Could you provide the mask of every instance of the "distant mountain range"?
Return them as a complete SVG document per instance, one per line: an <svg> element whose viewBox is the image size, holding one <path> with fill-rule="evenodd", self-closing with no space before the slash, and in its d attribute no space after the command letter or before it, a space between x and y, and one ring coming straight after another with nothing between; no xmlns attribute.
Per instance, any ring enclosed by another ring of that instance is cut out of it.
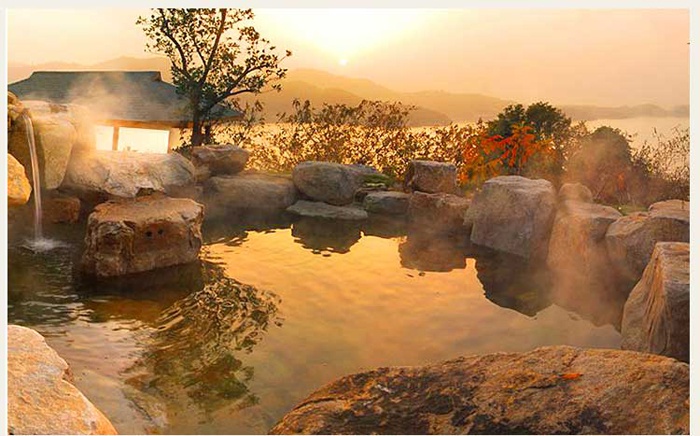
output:
<svg viewBox="0 0 700 436"><path fill-rule="evenodd" d="M356 105L364 99L369 100L396 101L417 107L409 117L409 125L416 126L447 125L451 122L472 122L480 118L489 119L494 117L505 107L516 102L485 95L468 93L455 93L440 91L398 92L366 79L351 78L313 69L297 69L289 71L282 83L282 92L265 92L257 96L247 96L246 100L251 101L257 99L264 103L266 121L271 122L277 120L277 114L292 112L292 99L309 100L317 107L323 103ZM8 64L8 79L9 83L28 77L34 71L124 70L139 71L161 71L164 80L172 81L169 61L164 58L139 58L122 57L91 65L57 62L37 65L17 64ZM557 105L574 120L619 119L639 117L665 117L670 116L689 117L689 105L665 109L653 104L613 107L586 105Z"/></svg>

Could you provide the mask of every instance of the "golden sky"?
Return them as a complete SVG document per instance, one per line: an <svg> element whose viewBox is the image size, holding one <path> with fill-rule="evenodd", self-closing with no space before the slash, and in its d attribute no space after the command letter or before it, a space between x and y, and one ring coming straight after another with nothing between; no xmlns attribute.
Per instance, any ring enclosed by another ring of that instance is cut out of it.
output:
<svg viewBox="0 0 700 436"><path fill-rule="evenodd" d="M524 102L545 100L558 104L588 104L615 105L652 103L668 106L689 103L689 14L687 10L639 9L620 10L530 9L526 10L504 9L330 9L257 9L255 23L257 29L277 46L295 52L284 64L288 68L315 68L353 77L366 78L400 91L438 90L481 93ZM36 64L59 61L86 64L95 63L121 56L146 57L144 50L145 39L140 28L134 24L135 18L149 11L134 9L36 10L8 10L8 62Z"/></svg>

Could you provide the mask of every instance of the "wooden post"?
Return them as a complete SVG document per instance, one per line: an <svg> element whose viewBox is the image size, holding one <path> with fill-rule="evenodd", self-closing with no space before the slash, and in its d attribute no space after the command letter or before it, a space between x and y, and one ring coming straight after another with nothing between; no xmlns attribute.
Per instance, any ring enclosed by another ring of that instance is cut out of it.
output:
<svg viewBox="0 0 700 436"><path fill-rule="evenodd" d="M114 125L113 130L112 144L112 148L113 152L118 150L119 132L119 127L118 125Z"/></svg>
<svg viewBox="0 0 700 436"><path fill-rule="evenodd" d="M174 128L170 128L169 130L168 141L168 147L167 152L169 152L178 147L179 143L179 141L180 129Z"/></svg>

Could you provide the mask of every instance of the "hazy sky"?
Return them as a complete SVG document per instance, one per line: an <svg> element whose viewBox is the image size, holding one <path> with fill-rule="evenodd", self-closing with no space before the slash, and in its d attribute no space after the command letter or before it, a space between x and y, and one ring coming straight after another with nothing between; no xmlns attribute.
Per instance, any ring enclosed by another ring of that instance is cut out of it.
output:
<svg viewBox="0 0 700 436"><path fill-rule="evenodd" d="M687 10L650 10L456 9L442 10L412 9L256 9L256 29L280 48L293 50L294 55L283 64L289 68L314 68L354 77L367 78L394 89L405 91L434 90L481 93L525 102L545 100L558 104L576 103L610 105L654 103L666 106L689 103L689 14ZM145 57L145 38L134 20L149 10L119 9L61 10L16 10L8 10L8 62L36 64L57 61L89 64L124 56Z"/></svg>

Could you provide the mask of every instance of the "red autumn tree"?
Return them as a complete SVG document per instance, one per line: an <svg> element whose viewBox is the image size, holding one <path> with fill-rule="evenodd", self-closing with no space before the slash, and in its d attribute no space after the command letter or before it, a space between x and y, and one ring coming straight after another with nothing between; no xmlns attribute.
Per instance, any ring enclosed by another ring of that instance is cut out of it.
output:
<svg viewBox="0 0 700 436"><path fill-rule="evenodd" d="M554 147L551 139L538 140L531 127L522 123L511 125L511 136L505 137L498 135L490 135L486 124L479 122L473 128L472 132L464 146L462 153L462 165L459 179L464 183L479 183L489 178L499 175L522 175L527 162L534 156L553 157Z"/></svg>

